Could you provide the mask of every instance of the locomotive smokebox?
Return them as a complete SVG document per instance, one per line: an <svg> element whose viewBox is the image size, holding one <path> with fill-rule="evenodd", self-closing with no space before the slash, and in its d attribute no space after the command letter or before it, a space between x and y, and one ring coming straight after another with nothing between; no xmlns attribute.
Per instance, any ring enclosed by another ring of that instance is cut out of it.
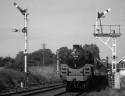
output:
<svg viewBox="0 0 125 96"><path fill-rule="evenodd" d="M76 49L76 50L80 48L80 45L73 45L73 50Z"/></svg>

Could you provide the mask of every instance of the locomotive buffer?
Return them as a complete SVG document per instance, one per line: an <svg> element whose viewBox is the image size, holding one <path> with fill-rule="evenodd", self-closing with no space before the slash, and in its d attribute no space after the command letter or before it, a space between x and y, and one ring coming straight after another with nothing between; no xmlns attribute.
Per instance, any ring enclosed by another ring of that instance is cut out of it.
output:
<svg viewBox="0 0 125 96"><path fill-rule="evenodd" d="M105 11L100 13L101 12L97 12L96 24L94 26L94 31L93 35L106 45L106 46L110 48L112 52L112 62L111 67L112 65L111 70L111 72L110 72L112 84L112 88L119 89L120 87L120 81L119 74L116 69L117 69L117 63L116 48L116 41L117 37L120 37L121 36L120 29L120 25L102 25L101 18L103 18L107 12L108 14L108 12L112 10L110 8L106 10ZM108 43L111 38L112 42L111 47ZM103 39L105 38L106 40Z"/></svg>

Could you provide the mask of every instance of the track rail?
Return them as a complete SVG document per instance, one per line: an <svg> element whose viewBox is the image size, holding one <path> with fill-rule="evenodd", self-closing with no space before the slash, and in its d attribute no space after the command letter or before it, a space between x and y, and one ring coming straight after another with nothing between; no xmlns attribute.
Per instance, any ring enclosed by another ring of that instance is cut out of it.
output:
<svg viewBox="0 0 125 96"><path fill-rule="evenodd" d="M50 91L53 90L64 87L66 85L64 83L60 82L57 83L49 84L38 86L40 87L29 88L25 89L25 88L21 90L14 90L10 92L0 94L0 96L27 96L37 94L44 92Z"/></svg>
<svg viewBox="0 0 125 96"><path fill-rule="evenodd" d="M61 92L57 94L53 95L56 96L86 96L88 94L85 92L68 92L64 91L62 92Z"/></svg>

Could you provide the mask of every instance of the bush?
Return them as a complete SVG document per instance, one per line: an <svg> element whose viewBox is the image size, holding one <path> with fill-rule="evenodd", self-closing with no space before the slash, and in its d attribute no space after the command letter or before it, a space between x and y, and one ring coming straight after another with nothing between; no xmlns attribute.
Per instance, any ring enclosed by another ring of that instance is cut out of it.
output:
<svg viewBox="0 0 125 96"><path fill-rule="evenodd" d="M57 75L56 70L54 66L36 66L34 67L30 67L29 69L30 73L37 77L39 80L40 78L39 82L41 80L43 82L50 82L59 81L60 79L61 78Z"/></svg>

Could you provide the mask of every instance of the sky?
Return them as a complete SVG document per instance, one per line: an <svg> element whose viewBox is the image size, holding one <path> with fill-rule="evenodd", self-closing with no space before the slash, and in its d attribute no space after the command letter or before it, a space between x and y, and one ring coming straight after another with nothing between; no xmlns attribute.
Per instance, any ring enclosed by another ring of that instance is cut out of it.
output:
<svg viewBox="0 0 125 96"><path fill-rule="evenodd" d="M37 50L42 48L42 44L45 43L47 48L51 49L54 53L58 48L65 46L66 46L71 49L73 44L78 44L82 45L87 44L95 44L99 47L100 51L100 55L103 59L104 58L108 55L111 59L111 50L101 42L93 36L94 29L93 25L95 24L96 20L96 15L97 11L102 12L107 9L110 8L112 9L111 12L107 13L105 17L106 18L102 18L102 24L119 25L121 25L120 29L121 35L122 36L117 38L117 53L118 59L120 59L125 56L125 42L124 44L125 38L125 10L124 12L125 6L125 0L0 0L0 56L6 57L7 56L15 57L18 52L24 50L24 34L21 32L16 32L18 33L13 32L13 28L22 29L24 26L24 18L22 14L20 12L13 4L15 2L23 9L27 8L29 13L28 18L28 52L30 53ZM111 46L111 39L109 43Z"/></svg>

